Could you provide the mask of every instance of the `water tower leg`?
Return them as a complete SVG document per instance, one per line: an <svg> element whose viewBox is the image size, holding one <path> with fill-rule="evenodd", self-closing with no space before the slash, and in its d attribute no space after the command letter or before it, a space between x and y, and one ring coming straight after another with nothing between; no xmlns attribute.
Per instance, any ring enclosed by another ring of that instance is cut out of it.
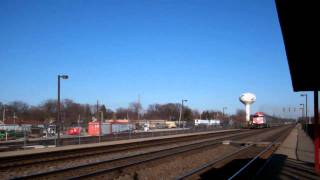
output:
<svg viewBox="0 0 320 180"><path fill-rule="evenodd" d="M246 107L246 122L248 123L250 120L250 105L248 104L244 107Z"/></svg>

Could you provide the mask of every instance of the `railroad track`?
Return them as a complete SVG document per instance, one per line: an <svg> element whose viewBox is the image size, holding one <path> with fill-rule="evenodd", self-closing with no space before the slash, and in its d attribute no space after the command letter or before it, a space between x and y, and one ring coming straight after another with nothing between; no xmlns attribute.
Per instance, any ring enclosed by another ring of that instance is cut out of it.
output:
<svg viewBox="0 0 320 180"><path fill-rule="evenodd" d="M198 151L202 150L206 148L212 148L216 146L221 144L221 141L232 138L233 139L240 139L270 130L271 129L260 130L248 131L240 133L218 137L214 139L205 140L201 142L194 143L163 149L150 152L141 153L107 160L92 163L70 167L67 167L63 169L58 169L41 173L32 174L24 176L17 178L28 179L71 179L92 178L103 175L108 174L107 178L113 177L115 173L116 176L127 168L131 168L143 164L154 161L159 160L166 157L174 156L188 152L193 151Z"/></svg>
<svg viewBox="0 0 320 180"><path fill-rule="evenodd" d="M127 143L123 144L105 145L88 147L58 151L45 152L34 154L25 155L21 156L7 157L0 158L1 163L0 164L0 170L7 168L19 168L25 166L29 166L41 163L51 163L60 161L64 161L78 158L89 157L95 155L105 154L109 153L129 151L137 149L140 149L153 146L159 146L163 145L176 143L184 141L184 142L197 140L198 139L216 137L221 136L227 134L231 134L244 133L248 130L238 130L236 131L229 131L225 132L225 131L215 133L207 134L201 134L186 136L171 138L162 138L150 140L134 142Z"/></svg>
<svg viewBox="0 0 320 180"><path fill-rule="evenodd" d="M211 161L198 167L191 170L180 176L176 178L176 180L197 179L211 179L214 177L220 179L226 179L230 180L235 179L253 179L258 173L262 171L265 165L268 161L267 159L272 155L279 145L287 136L291 132L292 128L288 128L283 132L277 133L274 137L269 139L271 142L270 144L263 148L256 147L252 144L246 146L239 149L220 158ZM242 161L238 159L247 159L240 163L235 163L237 158L240 162ZM233 165L229 166L224 166L228 164L228 163ZM223 170L223 166L225 167Z"/></svg>
<svg viewBox="0 0 320 180"><path fill-rule="evenodd" d="M0 172L6 175L3 179L8 179L16 177L20 177L30 173L41 172L54 169L60 169L65 166L69 166L73 167L74 165L69 164L78 164L77 162L78 161L83 164L83 158L92 159L97 158L99 155L103 157L107 155L111 156L115 153L121 154L121 153L125 154L128 152L141 149L141 150L149 147L166 146L164 145L177 144L183 142L190 142L201 139L212 138L223 136L227 134L236 134L243 133L245 134L249 131L245 130L236 130L238 131L219 132L208 134L199 134L187 136L171 138L168 137L145 141L133 142L125 144L107 145L101 145L76 149L72 149L63 151L46 152L38 154L32 154L24 156L18 156L3 158L0 159L1 163L0 164ZM92 164L92 161L88 162Z"/></svg>

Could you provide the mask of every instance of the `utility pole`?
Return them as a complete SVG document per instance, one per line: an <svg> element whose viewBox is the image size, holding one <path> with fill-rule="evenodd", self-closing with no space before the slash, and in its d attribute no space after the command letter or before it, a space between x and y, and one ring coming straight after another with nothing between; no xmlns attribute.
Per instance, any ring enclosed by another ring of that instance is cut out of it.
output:
<svg viewBox="0 0 320 180"><path fill-rule="evenodd" d="M99 111L99 101L97 99L96 110L96 117L98 120L99 113L98 115Z"/></svg>
<svg viewBox="0 0 320 180"><path fill-rule="evenodd" d="M6 105L4 103L3 110L3 122L5 125L5 117Z"/></svg>
<svg viewBox="0 0 320 180"><path fill-rule="evenodd" d="M14 111L13 113L14 125L16 121L16 115Z"/></svg>
<svg viewBox="0 0 320 180"><path fill-rule="evenodd" d="M309 124L311 124L311 123L308 116L308 98L306 93L306 111L305 109L306 117L307 119Z"/></svg>
<svg viewBox="0 0 320 180"><path fill-rule="evenodd" d="M178 124L180 129L180 123L182 119L183 121L183 103L186 102L188 101L183 99L181 102L183 102L181 103L180 114L179 119L179 123Z"/></svg>
<svg viewBox="0 0 320 180"><path fill-rule="evenodd" d="M179 116L178 128L180 128L180 123L182 116L183 102L182 100L182 106L181 104Z"/></svg>
<svg viewBox="0 0 320 180"><path fill-rule="evenodd" d="M127 108L127 118L129 122L129 108Z"/></svg>
<svg viewBox="0 0 320 180"><path fill-rule="evenodd" d="M141 107L140 100L140 95L138 95L138 106L137 110L138 116L138 122L140 119L140 105Z"/></svg>

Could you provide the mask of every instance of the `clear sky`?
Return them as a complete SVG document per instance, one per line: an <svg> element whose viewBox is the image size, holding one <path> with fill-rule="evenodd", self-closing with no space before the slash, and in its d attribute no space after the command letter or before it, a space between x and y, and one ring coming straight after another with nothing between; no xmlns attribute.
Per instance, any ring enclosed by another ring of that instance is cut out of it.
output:
<svg viewBox="0 0 320 180"><path fill-rule="evenodd" d="M111 108L126 107L140 95L143 106L153 103L180 102L182 98L188 99L187 105L196 109L220 109L224 106L228 107L227 112L232 113L237 109L245 107L237 100L240 94L247 91L257 94L257 100L253 106L253 111L263 111L279 114L283 107L296 107L305 100L292 90L291 81L279 24L277 17L274 0L198 0L121 0L67 0L36 0L0 0L0 101L7 103L14 100L20 100L36 105L49 98L57 98L57 74L68 74L71 78L62 82L61 87L62 98L69 98L82 103L95 103L97 99Z"/></svg>

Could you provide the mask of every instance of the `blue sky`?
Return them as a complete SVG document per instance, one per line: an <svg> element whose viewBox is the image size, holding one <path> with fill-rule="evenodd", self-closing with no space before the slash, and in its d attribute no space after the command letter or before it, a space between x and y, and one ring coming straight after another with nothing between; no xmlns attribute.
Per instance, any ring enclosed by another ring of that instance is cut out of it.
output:
<svg viewBox="0 0 320 180"><path fill-rule="evenodd" d="M240 94L248 91L257 94L257 102L252 106L254 112L259 110L279 114L282 107L297 106L305 100L297 94L293 92L281 33L273 0L227 0L223 1L203 0L147 0L143 1L135 0L112 1L86 0L55 1L43 0L34 1L0 0L0 7L0 85L0 101L7 103L14 100L20 100L36 105L49 98L56 98L57 90L57 74L68 74L70 79L62 82L62 98L69 98L82 103L95 103L97 99L111 108L125 107L140 96L144 107L152 103L179 102L182 98L189 99L187 105L196 109L221 109L227 105L229 114L244 107L238 100Z"/></svg>

